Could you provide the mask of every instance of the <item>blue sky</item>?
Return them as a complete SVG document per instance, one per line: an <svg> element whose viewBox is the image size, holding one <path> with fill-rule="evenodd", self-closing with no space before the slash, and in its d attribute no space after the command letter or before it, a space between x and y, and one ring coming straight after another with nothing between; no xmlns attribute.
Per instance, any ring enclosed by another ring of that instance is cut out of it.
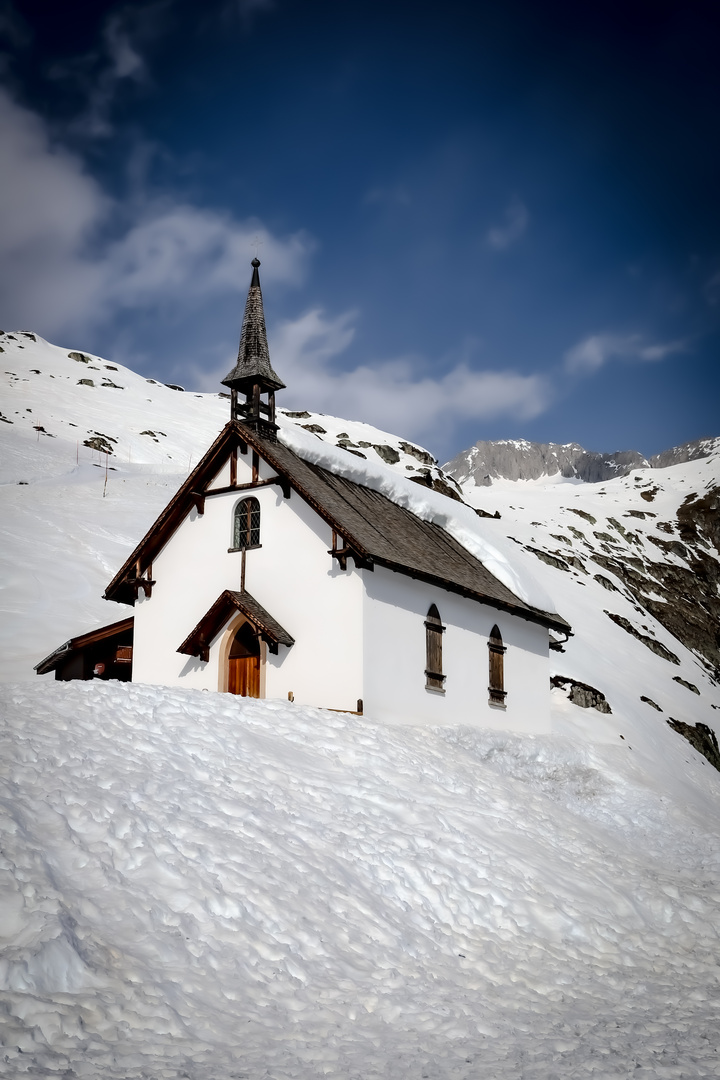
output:
<svg viewBox="0 0 720 1080"><path fill-rule="evenodd" d="M591 450L638 449L648 454L719 430L718 346L720 342L720 64L720 13L715 2L627 0L621 4L522 0L464 3L284 0L153 0L141 3L0 2L0 326L35 329L56 343L99 352L153 377L214 390L233 362L257 236L272 358L288 386L278 403L363 419L422 442L444 460L480 438L525 437L536 441L579 442Z"/></svg>

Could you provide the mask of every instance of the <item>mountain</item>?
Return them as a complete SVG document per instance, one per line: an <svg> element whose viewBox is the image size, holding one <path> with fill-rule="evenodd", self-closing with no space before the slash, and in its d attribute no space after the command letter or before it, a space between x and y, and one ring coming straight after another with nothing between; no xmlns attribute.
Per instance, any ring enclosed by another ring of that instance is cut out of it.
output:
<svg viewBox="0 0 720 1080"><path fill-rule="evenodd" d="M720 448L720 438L697 440L663 452L648 459L636 451L618 451L606 454L586 450L578 444L543 444L519 440L479 441L472 447L460 453L442 468L461 485L471 482L477 486L490 486L494 479L531 480L556 476L592 483L598 483L629 474L632 470L646 468L663 468L709 456Z"/></svg>
<svg viewBox="0 0 720 1080"><path fill-rule="evenodd" d="M70 636L117 619L129 610L101 600L104 587L227 419L225 397L172 390L100 357L51 345L27 331L0 337L4 375L0 429L0 808L3 836L0 888L1 1057L6 1075L123 1080L319 1076L459 1080L592 1076L715 1077L716 961L720 817L718 643L718 445L711 439L693 457L592 483L556 474L483 486L447 477L426 449L363 424L306 411L280 413L280 436L305 456L363 480L445 528L524 594L544 597L572 624L574 636L551 651L553 735L530 738L472 728L391 728L360 718L267 701L122 683L61 683L33 674L33 664Z"/></svg>

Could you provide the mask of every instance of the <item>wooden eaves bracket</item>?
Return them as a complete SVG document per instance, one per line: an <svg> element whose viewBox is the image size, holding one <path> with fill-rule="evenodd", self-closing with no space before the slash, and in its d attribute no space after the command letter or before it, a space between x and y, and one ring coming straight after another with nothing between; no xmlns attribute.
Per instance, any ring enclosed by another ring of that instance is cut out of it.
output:
<svg viewBox="0 0 720 1080"><path fill-rule="evenodd" d="M146 598L151 598L152 594L152 588L156 583L156 581L150 578L140 577L136 577L128 579L128 583L134 592L135 599L137 599L141 590L142 590Z"/></svg>
<svg viewBox="0 0 720 1080"><path fill-rule="evenodd" d="M338 561L341 570L346 571L348 557L352 558L356 568L364 568L372 571L374 568L372 561L362 556L350 545L333 529L332 538L332 548L327 550L329 554ZM342 542L343 546L339 547L338 542Z"/></svg>

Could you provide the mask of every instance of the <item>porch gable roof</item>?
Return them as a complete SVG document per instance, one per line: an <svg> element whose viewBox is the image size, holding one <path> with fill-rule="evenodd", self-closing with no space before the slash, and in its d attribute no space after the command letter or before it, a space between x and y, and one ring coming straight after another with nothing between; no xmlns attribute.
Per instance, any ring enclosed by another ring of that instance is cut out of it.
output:
<svg viewBox="0 0 720 1080"><path fill-rule="evenodd" d="M291 647L294 643L294 639L259 603L253 596L246 591L225 590L203 616L182 644L178 647L177 652L193 656L198 656L207 663L210 644L234 612L243 614L267 643L272 653L277 653L279 643Z"/></svg>

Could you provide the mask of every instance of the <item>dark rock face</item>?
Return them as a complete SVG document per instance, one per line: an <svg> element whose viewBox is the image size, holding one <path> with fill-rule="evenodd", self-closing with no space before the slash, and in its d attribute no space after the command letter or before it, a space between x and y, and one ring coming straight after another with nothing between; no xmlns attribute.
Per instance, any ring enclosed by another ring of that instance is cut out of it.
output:
<svg viewBox="0 0 720 1080"><path fill-rule="evenodd" d="M640 699L643 702L647 704L657 711L661 712L663 711L659 705L650 698L644 695L642 695Z"/></svg>
<svg viewBox="0 0 720 1080"><path fill-rule="evenodd" d="M549 565L561 570L568 571L569 569L568 565L564 560L542 550L527 546L525 549L533 554L542 561Z"/></svg>
<svg viewBox="0 0 720 1080"><path fill-rule="evenodd" d="M716 769L720 772L720 749L715 732L707 725L698 723L694 726L669 718L667 722L672 728L688 740L694 748L706 758Z"/></svg>
<svg viewBox="0 0 720 1080"><path fill-rule="evenodd" d="M612 553L595 552L594 561L621 580L638 604L652 615L687 648L704 657L715 677L720 679L720 487L714 487L701 495L689 494L678 511L676 529L681 539L668 540L661 537L648 537L664 556L673 556L682 563L659 560L646 565L639 559ZM665 648L658 643L649 644L654 651ZM620 617L609 615L616 623ZM652 596L662 596L660 601Z"/></svg>
<svg viewBox="0 0 720 1080"><path fill-rule="evenodd" d="M600 585L608 591L619 591L615 585L606 577L604 575L596 574L593 579L598 582Z"/></svg>
<svg viewBox="0 0 720 1080"><path fill-rule="evenodd" d="M673 680L686 688L697 695L700 695L700 692L697 686L684 679L679 676L674 676Z"/></svg>
<svg viewBox="0 0 720 1080"><path fill-rule="evenodd" d="M662 658L674 664L680 664L679 658L654 638L641 633L624 617L607 611L603 612L617 625L621 627L655 653Z"/></svg>
<svg viewBox="0 0 720 1080"><path fill-rule="evenodd" d="M381 459L386 463L392 465L400 461L400 455L394 447L386 444L373 444L373 448Z"/></svg>
<svg viewBox="0 0 720 1080"><path fill-rule="evenodd" d="M426 451L406 441L401 441L399 444L400 448L404 453L414 457L423 464L431 467L437 464L437 460L430 454Z"/></svg>
<svg viewBox="0 0 720 1080"><path fill-rule="evenodd" d="M439 475L434 477L429 469L416 476L408 477L414 482L418 484L429 488L456 501L463 501L458 491L454 488Z"/></svg>
<svg viewBox="0 0 720 1080"><path fill-rule="evenodd" d="M113 437L107 436L99 432L95 432L93 436L88 439L83 441L83 445L99 452L109 454L113 454L113 446L110 444L118 442Z"/></svg>
<svg viewBox="0 0 720 1080"><path fill-rule="evenodd" d="M589 685L571 678L556 675L551 678L550 682L552 687L566 690L569 700L583 708L592 708L603 714L611 714L612 710L603 693L595 688Z"/></svg>

